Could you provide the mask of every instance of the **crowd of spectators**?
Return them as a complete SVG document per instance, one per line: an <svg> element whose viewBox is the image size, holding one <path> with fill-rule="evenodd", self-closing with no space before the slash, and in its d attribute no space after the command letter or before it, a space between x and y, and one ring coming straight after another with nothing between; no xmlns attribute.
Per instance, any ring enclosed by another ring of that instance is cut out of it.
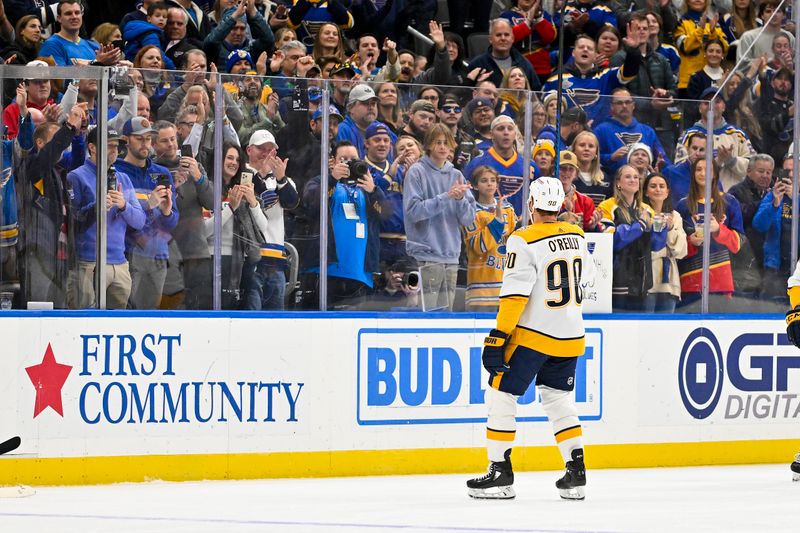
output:
<svg viewBox="0 0 800 533"><path fill-rule="evenodd" d="M329 309L496 310L508 236L528 219L524 180L557 174L567 195L560 216L587 231L613 234L613 307L615 311L694 312L700 310L703 241L710 240L711 311L763 311L785 307L792 241L794 27L786 0L568 0L563 23L564 50L559 54L560 0L326 0L149 0L117 3L118 19L100 21L96 5L78 0L6 1L0 3L0 56L6 64L29 66L25 79L5 79L2 95L4 134L0 199L0 292L13 292L16 308L36 300L71 309L94 307L98 207L107 211L106 303L117 309L212 309L215 252L220 254L223 309L319 309L323 284ZM108 123L99 125L97 80L51 78L47 66L109 66ZM105 148L109 167L106 199L97 199L97 165ZM712 198L705 198L706 139L713 136ZM321 227L327 228L327 264L320 265ZM704 204L711 203L710 235L704 235ZM556 94L558 61L563 62L563 93ZM716 121L709 133L705 120L711 101ZM106 131L107 146L98 143L100 128Z"/></svg>

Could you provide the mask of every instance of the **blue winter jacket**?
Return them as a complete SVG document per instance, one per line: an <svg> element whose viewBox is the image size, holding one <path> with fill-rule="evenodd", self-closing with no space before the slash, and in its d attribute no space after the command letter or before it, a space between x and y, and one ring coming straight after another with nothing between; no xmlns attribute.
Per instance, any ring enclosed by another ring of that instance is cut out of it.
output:
<svg viewBox="0 0 800 533"><path fill-rule="evenodd" d="M770 190L763 198L753 219L752 224L753 228L765 235L763 249L764 263L764 267L778 270L781 266L782 218L785 214L791 217L791 210L792 206L785 195L781 200L779 207L774 207L772 203L774 195Z"/></svg>
<svg viewBox="0 0 800 533"><path fill-rule="evenodd" d="M134 61L137 54L144 47L150 45L156 46L161 52L162 60L166 69L175 69L174 62L164 54L162 42L164 38L164 31L157 26L146 21L136 20L131 20L125 25L124 30L123 37L125 41L125 58L130 61Z"/></svg>
<svg viewBox="0 0 800 533"><path fill-rule="evenodd" d="M151 259L168 260L168 244L172 237L171 232L176 227L179 217L176 200L176 193L170 170L147 159L145 167L138 167L120 158L114 164L117 171L127 174L136 191L136 196L146 216L145 226L140 230L128 232L126 242L126 249L130 252ZM148 204L148 196L156 187L158 180L162 176L166 176L169 180L172 191L173 205L170 216L164 216L159 207L151 209Z"/></svg>
<svg viewBox="0 0 800 533"><path fill-rule="evenodd" d="M34 144L33 139L34 126L32 119L19 120L19 133L15 140L9 140L3 141L2 173L0 175L0 246L10 246L17 243L19 232L19 227L16 190L14 172L14 144L16 140L22 150L31 150Z"/></svg>
<svg viewBox="0 0 800 533"><path fill-rule="evenodd" d="M75 234L78 257L81 261L96 261L96 164L87 158L84 164L67 175L71 190L71 199L72 213L75 219ZM141 230L145 223L145 214L137 198L137 194L129 178L122 172L116 172L116 180L124 195L126 203L125 209L121 211L116 207L112 207L107 216L107 264L116 265L125 264L125 237L128 226L134 230Z"/></svg>

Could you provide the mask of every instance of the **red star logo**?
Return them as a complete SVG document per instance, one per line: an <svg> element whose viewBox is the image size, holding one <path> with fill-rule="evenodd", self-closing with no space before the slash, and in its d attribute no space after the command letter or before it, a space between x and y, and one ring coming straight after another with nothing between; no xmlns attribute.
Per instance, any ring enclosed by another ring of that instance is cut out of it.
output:
<svg viewBox="0 0 800 533"><path fill-rule="evenodd" d="M34 418L49 406L63 417L61 390L73 366L59 364L56 359L49 343L43 359L40 364L25 368L36 390L36 396Z"/></svg>

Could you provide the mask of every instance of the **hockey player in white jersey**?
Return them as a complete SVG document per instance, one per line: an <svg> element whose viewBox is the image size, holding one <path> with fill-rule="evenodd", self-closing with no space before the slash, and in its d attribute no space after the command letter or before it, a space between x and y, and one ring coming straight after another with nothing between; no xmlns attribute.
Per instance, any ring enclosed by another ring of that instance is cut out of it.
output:
<svg viewBox="0 0 800 533"><path fill-rule="evenodd" d="M467 481L468 493L472 498L514 499L511 453L516 431L515 415L518 397L524 394L535 378L544 409L553 427L556 442L566 464L566 474L555 483L563 499L584 500L585 473L581 427L572 395L575 380L576 358L584 354L585 343L581 304L584 288L594 277L595 265L586 245L583 230L578 226L556 220L564 199L563 187L557 178L542 177L532 183L529 202L533 224L512 234L507 241L507 256L496 326L485 339L482 360L490 375L486 396L488 412L487 429L487 446L490 463L488 474Z"/></svg>
<svg viewBox="0 0 800 533"><path fill-rule="evenodd" d="M790 277L788 281L788 293L790 300L791 309L786 313L787 333L788 338L793 345L800 348L800 261L798 261L794 272ZM793 474L793 481L800 481L800 452L798 452L790 467Z"/></svg>

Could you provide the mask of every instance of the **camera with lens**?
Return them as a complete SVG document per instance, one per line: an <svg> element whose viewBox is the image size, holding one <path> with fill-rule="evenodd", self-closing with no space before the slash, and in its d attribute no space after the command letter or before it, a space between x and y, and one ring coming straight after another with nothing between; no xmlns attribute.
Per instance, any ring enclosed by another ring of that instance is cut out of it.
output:
<svg viewBox="0 0 800 533"><path fill-rule="evenodd" d="M418 263L412 256L400 256L392 265L388 266L389 274L401 274L400 283L407 291L414 292L418 291L421 287L421 277ZM390 277L387 274L387 283Z"/></svg>
<svg viewBox="0 0 800 533"><path fill-rule="evenodd" d="M406 286L412 290L416 290L419 286L420 279L420 275L419 271L411 271L403 273L402 284Z"/></svg>
<svg viewBox="0 0 800 533"><path fill-rule="evenodd" d="M369 168L366 162L358 159L348 160L347 163L349 170L349 176L345 177L340 180L343 184L354 186L358 184L358 179L369 172Z"/></svg>

